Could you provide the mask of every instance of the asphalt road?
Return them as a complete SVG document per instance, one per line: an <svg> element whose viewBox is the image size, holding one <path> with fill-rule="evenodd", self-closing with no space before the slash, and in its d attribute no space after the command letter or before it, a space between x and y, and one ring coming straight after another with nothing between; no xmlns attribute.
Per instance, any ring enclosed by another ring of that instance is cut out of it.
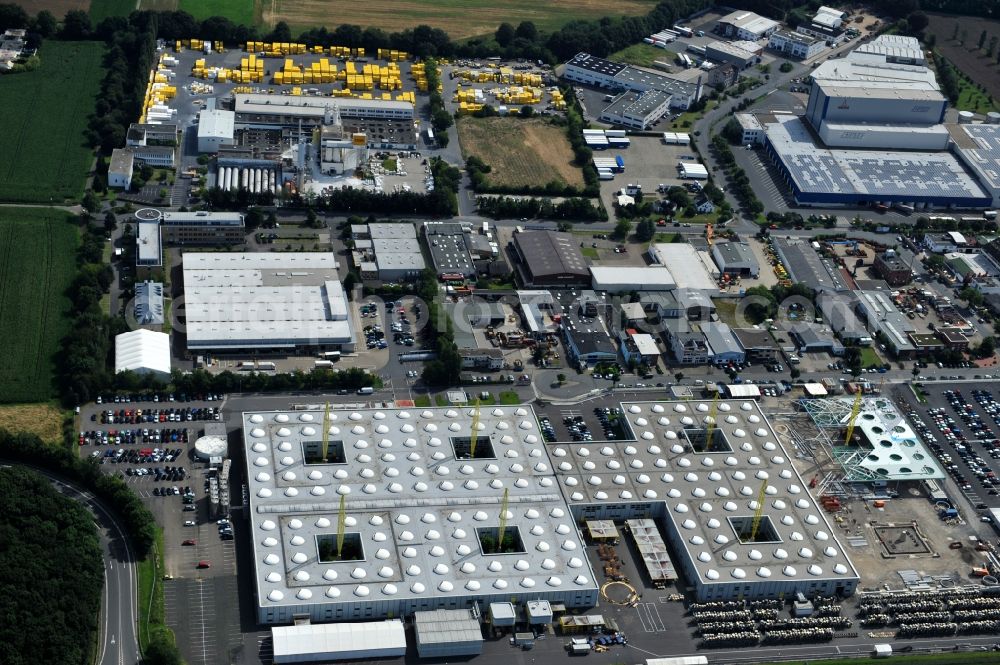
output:
<svg viewBox="0 0 1000 665"><path fill-rule="evenodd" d="M40 469L32 469L46 477L64 495L88 507L95 517L105 561L105 582L102 599L97 665L137 665L141 659L136 627L138 622L136 561L125 533L108 510L90 493L82 490Z"/></svg>

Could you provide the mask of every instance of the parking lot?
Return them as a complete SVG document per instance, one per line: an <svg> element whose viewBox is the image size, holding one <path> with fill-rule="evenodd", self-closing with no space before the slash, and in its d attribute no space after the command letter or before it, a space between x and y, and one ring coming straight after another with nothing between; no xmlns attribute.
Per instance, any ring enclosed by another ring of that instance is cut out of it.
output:
<svg viewBox="0 0 1000 665"><path fill-rule="evenodd" d="M915 429L934 453L958 489L981 516L987 507L1000 507L1000 481L997 476L1000 465L1000 408L996 392L983 383L935 384L922 384L922 394L926 401L922 403L906 390L907 414Z"/></svg>
<svg viewBox="0 0 1000 665"><path fill-rule="evenodd" d="M208 498L208 467L194 458L193 447L205 424L221 421L222 395L160 395L156 396L108 395L100 397L100 403L80 408L78 439L80 455L99 458L103 472L120 475L146 503L163 529L164 557L163 583L168 623L178 632L178 643L184 645L187 662L209 664L229 661L228 655L242 640L239 609L233 601L237 594L234 528L223 529ZM234 485L234 501L240 501L238 485Z"/></svg>

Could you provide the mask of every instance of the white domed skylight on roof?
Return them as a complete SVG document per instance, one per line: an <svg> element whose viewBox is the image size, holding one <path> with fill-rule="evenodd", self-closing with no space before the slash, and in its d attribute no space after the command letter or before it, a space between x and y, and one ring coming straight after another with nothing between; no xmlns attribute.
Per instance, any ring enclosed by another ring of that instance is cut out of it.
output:
<svg viewBox="0 0 1000 665"><path fill-rule="evenodd" d="M727 561L733 561L737 560L738 556L733 550L728 550L723 553L723 558Z"/></svg>
<svg viewBox="0 0 1000 665"><path fill-rule="evenodd" d="M364 585L360 585L355 588L354 594L360 597L366 597L370 595L370 591L368 587Z"/></svg>
<svg viewBox="0 0 1000 665"><path fill-rule="evenodd" d="M281 591L277 590L272 590L268 595L268 599L273 602L278 602L283 599L284 595Z"/></svg>
<svg viewBox="0 0 1000 665"><path fill-rule="evenodd" d="M696 523L692 520L691 519L687 519L682 522L682 527L689 530L693 529L696 527Z"/></svg>
<svg viewBox="0 0 1000 665"><path fill-rule="evenodd" d="M710 580L717 580L720 576L719 572L714 569L710 569L705 572L705 577Z"/></svg>
<svg viewBox="0 0 1000 665"><path fill-rule="evenodd" d="M731 571L731 576L736 579L744 579L746 576L746 571L741 568L736 568Z"/></svg>
<svg viewBox="0 0 1000 665"><path fill-rule="evenodd" d="M733 512L737 510L737 504L731 501L727 501L722 508L728 512Z"/></svg>
<svg viewBox="0 0 1000 665"><path fill-rule="evenodd" d="M729 542L729 538L725 535L720 533L715 536L714 541L718 544L726 544Z"/></svg>
<svg viewBox="0 0 1000 665"><path fill-rule="evenodd" d="M294 578L297 581L301 582L305 582L309 580L310 576L308 572L304 570L300 570L295 573Z"/></svg>
<svg viewBox="0 0 1000 665"><path fill-rule="evenodd" d="M734 471L731 475L734 480L741 481L745 480L746 476L744 472L740 471Z"/></svg>
<svg viewBox="0 0 1000 665"><path fill-rule="evenodd" d="M275 571L272 571L266 575L265 580L271 583L275 583L279 582L282 578L280 574Z"/></svg>
<svg viewBox="0 0 1000 665"><path fill-rule="evenodd" d="M302 552L296 552L291 558L292 562L299 564L304 563L308 560L308 556Z"/></svg>
<svg viewBox="0 0 1000 665"><path fill-rule="evenodd" d="M263 563L270 565L275 565L280 562L280 558L276 554L270 553L263 558Z"/></svg>
<svg viewBox="0 0 1000 665"><path fill-rule="evenodd" d="M780 518L781 523L787 526L792 526L795 522L794 518L790 515L786 514Z"/></svg>
<svg viewBox="0 0 1000 665"><path fill-rule="evenodd" d="M257 496L261 498L267 498L272 495L272 491L266 487L262 487L257 491Z"/></svg>
<svg viewBox="0 0 1000 665"><path fill-rule="evenodd" d="M792 532L791 532L789 536L790 540L795 541L802 541L804 540L803 536L800 532L794 531Z"/></svg>

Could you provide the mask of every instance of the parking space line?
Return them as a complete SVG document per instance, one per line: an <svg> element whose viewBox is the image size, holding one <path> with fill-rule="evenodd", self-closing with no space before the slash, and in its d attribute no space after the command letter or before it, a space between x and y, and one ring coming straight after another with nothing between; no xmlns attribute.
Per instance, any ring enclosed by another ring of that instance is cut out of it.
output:
<svg viewBox="0 0 1000 665"><path fill-rule="evenodd" d="M635 607L640 621L645 632L654 632L653 628L650 627L651 621L651 617L648 616L648 610L646 607L647 603L638 603Z"/></svg>

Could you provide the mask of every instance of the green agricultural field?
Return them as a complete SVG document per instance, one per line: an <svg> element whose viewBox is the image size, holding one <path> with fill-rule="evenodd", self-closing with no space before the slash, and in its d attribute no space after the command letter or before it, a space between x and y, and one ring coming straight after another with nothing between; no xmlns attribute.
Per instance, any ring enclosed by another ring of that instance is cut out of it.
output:
<svg viewBox="0 0 1000 665"><path fill-rule="evenodd" d="M93 113L102 73L101 61L104 46L96 42L63 42L48 40L42 47L40 53L41 65L35 71L4 76L0 80L0 152L4 158L0 167L0 201L40 203L78 201L82 197L85 181L93 160L93 151L87 144L85 132L89 118Z"/></svg>
<svg viewBox="0 0 1000 665"><path fill-rule="evenodd" d="M179 9L187 12L199 20L215 16L223 16L235 23L249 26L255 24L254 0L179 0Z"/></svg>
<svg viewBox="0 0 1000 665"><path fill-rule="evenodd" d="M56 354L61 339L68 329L69 299L64 295L75 275L75 253L79 240L78 232L67 213L54 209L0 208L0 347L4 354L4 362L0 364L0 402L24 402L43 401L53 397Z"/></svg>
<svg viewBox="0 0 1000 665"><path fill-rule="evenodd" d="M95 26L101 21L110 16L127 16L137 8L136 0L91 0L89 12L92 22Z"/></svg>

